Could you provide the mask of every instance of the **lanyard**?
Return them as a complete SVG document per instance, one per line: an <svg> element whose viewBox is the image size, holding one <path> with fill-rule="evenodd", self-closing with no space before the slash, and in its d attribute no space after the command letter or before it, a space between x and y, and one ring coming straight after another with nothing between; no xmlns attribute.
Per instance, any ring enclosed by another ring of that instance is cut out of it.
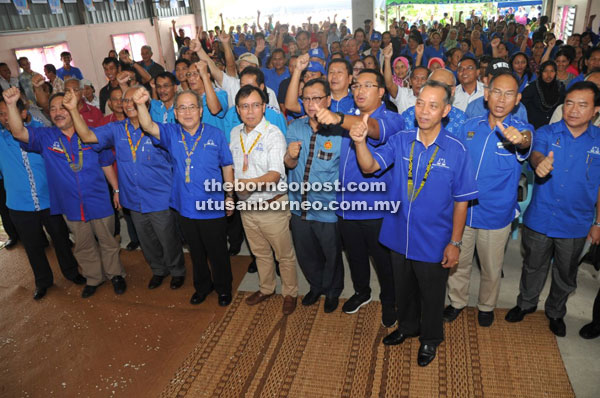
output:
<svg viewBox="0 0 600 398"><path fill-rule="evenodd" d="M78 172L82 169L83 165L83 152L81 142L77 136L79 154L78 159L79 157L78 164L73 163L73 161L69 155L65 146L62 140L62 137L59 137L59 141L68 163L73 172Z"/></svg>
<svg viewBox="0 0 600 398"><path fill-rule="evenodd" d="M409 160L408 177L408 189L407 196L411 202L415 200L424 186L431 170L432 165L437 153L439 149L437 145L428 163L425 173L418 189L416 192L413 192L414 188L413 179L413 159L415 143L417 141L413 141L411 148Z"/></svg>
<svg viewBox="0 0 600 398"><path fill-rule="evenodd" d="M191 158L198 144L202 137L204 129L205 124L202 124L202 128L192 147L191 151L188 150L188 146L186 142L185 136L180 125L180 130L183 144L186 155L185 164L186 164L185 177L185 183L190 183L191 181L190 176Z"/></svg>
<svg viewBox="0 0 600 398"><path fill-rule="evenodd" d="M260 138L262 134L260 133L259 132L257 137L254 141L249 150L246 154L246 152L242 136L244 132L240 132L240 142L243 153L243 167L242 171L245 172L248 170L249 164L249 155L252 151Z"/></svg>
<svg viewBox="0 0 600 398"><path fill-rule="evenodd" d="M127 121L125 124L125 128L127 135L129 146L132 154L133 162L136 162L137 154L137 150L139 146L144 135L143 131L135 146L133 146L131 135L129 131Z"/></svg>

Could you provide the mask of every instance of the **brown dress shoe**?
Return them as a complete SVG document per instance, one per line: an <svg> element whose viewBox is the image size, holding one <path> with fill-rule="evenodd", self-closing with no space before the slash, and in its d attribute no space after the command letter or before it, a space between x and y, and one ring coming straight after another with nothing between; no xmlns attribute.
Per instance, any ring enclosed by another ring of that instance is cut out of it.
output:
<svg viewBox="0 0 600 398"><path fill-rule="evenodd" d="M283 308L282 310L284 315L289 315L293 313L296 307L297 299L296 297L289 296L285 296L284 299L283 304Z"/></svg>
<svg viewBox="0 0 600 398"><path fill-rule="evenodd" d="M263 294L262 292L258 291L257 291L245 299L246 304L250 306L256 305L274 295L274 293L268 294Z"/></svg>

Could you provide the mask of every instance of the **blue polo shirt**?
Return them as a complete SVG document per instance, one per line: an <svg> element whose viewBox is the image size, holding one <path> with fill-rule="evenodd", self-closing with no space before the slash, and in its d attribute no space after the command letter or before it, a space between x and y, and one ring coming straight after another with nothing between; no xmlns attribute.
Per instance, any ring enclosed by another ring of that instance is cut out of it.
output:
<svg viewBox="0 0 600 398"><path fill-rule="evenodd" d="M453 134L455 134L465 122L468 119L466 113L459 109L455 107L451 107L450 111L446 117L442 119L442 124L445 130ZM411 106L411 107L405 110L402 114L405 124L409 129L414 129L418 128L418 124L416 119L415 110L415 106Z"/></svg>
<svg viewBox="0 0 600 398"><path fill-rule="evenodd" d="M290 77L289 69L286 66L284 72L280 75L278 75L275 69L261 68L262 72L263 72L266 86L270 88L278 95L279 86L283 80Z"/></svg>
<svg viewBox="0 0 600 398"><path fill-rule="evenodd" d="M202 122L218 128L226 114L226 113L229 108L228 103L227 92L221 89L215 88L215 92L218 99L222 107L221 111L214 115L210 112L206 100L206 94L202 94L203 109L202 118Z"/></svg>
<svg viewBox="0 0 600 398"><path fill-rule="evenodd" d="M201 123L197 131L193 136L183 129L181 125L169 123L165 124L157 123L160 130L160 141L151 136L152 142L169 151L172 160L173 174L171 190L170 206L179 212L182 216L193 219L213 219L226 216L224 207L217 209L202 208L202 206L208 206L207 201L211 200L224 206L224 191L205 191L205 181L214 181L223 184L222 167L233 164L232 156L222 131L206 123ZM188 151L191 151L200 134L202 135L191 157L190 182L185 183L186 161L187 156L183 143L183 139L187 144Z"/></svg>
<svg viewBox="0 0 600 398"><path fill-rule="evenodd" d="M366 175L362 173L358 164L354 144L346 131L343 137L341 146L339 175L341 191L336 193L336 199L339 203L344 202L366 202L367 206L373 207L375 201L384 201L388 199L390 187L393 182L390 172L377 175ZM372 151L384 143L393 135L404 129L404 122L401 115L386 109L383 103L369 117L378 121L380 133L379 140L367 138L367 144ZM382 219L386 211L365 211L350 209L348 210L336 210L337 215L347 220ZM371 183L385 183L385 192L361 192L355 189L360 182ZM360 115L360 110L356 109L351 114Z"/></svg>
<svg viewBox="0 0 600 398"><path fill-rule="evenodd" d="M444 249L451 239L453 223L454 202L468 201L477 198L477 188L471 161L463 144L443 128L433 144L426 148L417 138L417 130L407 130L395 135L389 139L388 143L376 149L373 155L383 171L394 165L388 173L395 182L390 191L390 200L398 200L402 202L401 210L395 214L387 213L384 218L379 238L382 244L412 260L435 263L442 261ZM431 167L429 175L417 198L411 202L407 194L408 169L411 146L415 143L413 157L413 171L414 191L418 189L424 176L428 164L436 148L439 148Z"/></svg>
<svg viewBox="0 0 600 398"><path fill-rule="evenodd" d="M63 67L62 67L58 69L57 68L56 75L63 80L65 80L65 77L68 76L81 80L83 79L83 76L79 68L78 68L71 66L71 67L68 71Z"/></svg>
<svg viewBox="0 0 600 398"><path fill-rule="evenodd" d="M228 110L225 116L217 127L223 131L227 142L229 143L231 130L236 126L243 124L238 114L235 106ZM277 126L285 136L287 129L287 124L284 116L280 111L268 104L267 103L265 111L265 119L270 123Z"/></svg>
<svg viewBox="0 0 600 398"><path fill-rule="evenodd" d="M467 119L487 114L488 110L487 106L484 100L484 97L480 97L470 102L466 108L465 112ZM520 102L517 107L514 108L511 114L517 118L523 121L528 121L527 112L525 106Z"/></svg>
<svg viewBox="0 0 600 398"><path fill-rule="evenodd" d="M512 222L520 210L517 201L517 189L522 167L522 162L527 159L531 151L531 145L527 151L520 152L505 139L501 131L495 126L491 130L488 121L488 114L470 119L463 125L455 135L461 140L468 149L479 193L477 200L469 203L466 225L473 228L478 228L491 230L504 228ZM533 136L534 127L509 115L503 122L504 127L512 126L520 131L529 130Z"/></svg>
<svg viewBox="0 0 600 398"><path fill-rule="evenodd" d="M417 66L419 65L415 65L417 59L418 53L415 51L413 54L407 44L400 52L400 56L408 56L412 59L409 62L413 68ZM421 61L421 65L427 66L427 65L424 61L424 56Z"/></svg>
<svg viewBox="0 0 600 398"><path fill-rule="evenodd" d="M349 114L355 107L354 99L351 93L349 91L348 94L344 97L339 100L331 99L331 105L329 109L333 112L340 112L345 114Z"/></svg>
<svg viewBox="0 0 600 398"><path fill-rule="evenodd" d="M571 80L567 86L566 89L567 90L574 84L578 82L585 81L585 75L584 73L580 73L580 74Z"/></svg>
<svg viewBox="0 0 600 398"><path fill-rule="evenodd" d="M52 215L63 214L70 221L87 221L104 218L114 214L109 194L108 187L102 168L103 167L112 165L115 159L112 151L106 150L99 153L95 152L90 145L81 142L83 157L83 166L80 171L74 172L69 165L60 143L62 141L72 162L77 165L79 161L79 139L76 133L70 138L63 134L59 128L55 127L32 128L28 126L29 138L29 143L21 143L21 147L25 150L42 154L46 169L50 195L50 207Z"/></svg>
<svg viewBox="0 0 600 398"><path fill-rule="evenodd" d="M531 78L526 74L524 74L523 78L520 82L519 87L519 93L522 93L529 83L532 82L536 79L536 76L534 72L531 76Z"/></svg>
<svg viewBox="0 0 600 398"><path fill-rule="evenodd" d="M432 46L427 46L425 47L423 55L421 64L425 66L427 66L430 59L433 58L437 57L442 59L442 60L446 61L445 50L445 49L440 43L439 50L437 50Z"/></svg>
<svg viewBox="0 0 600 398"><path fill-rule="evenodd" d="M333 185L338 178L339 172L340 151L342 142L342 129L332 130L319 130L315 134L309 124L309 118L302 118L294 121L290 124L286 138L288 145L292 142L301 141L302 148L299 154L297 166L288 172L288 183L296 182L302 184L304 181L305 169L309 159L311 136L316 135L308 179L308 183L329 183ZM311 203L321 202L323 210L316 210L312 208L306 212L306 220L325 222L337 222L337 217L334 210L327 210L331 202L336 200L336 193L334 189L328 190L323 189L319 191L308 191L305 200ZM289 190L289 198L291 202L303 202L302 192ZM302 216L302 210L292 209L292 213L298 216Z"/></svg>
<svg viewBox="0 0 600 398"><path fill-rule="evenodd" d="M176 121L174 113L174 103L168 110L162 101L158 100L152 99L149 113L151 117L154 122L165 123L175 123Z"/></svg>
<svg viewBox="0 0 600 398"><path fill-rule="evenodd" d="M544 180L536 177L532 199L524 215L524 223L528 228L552 238L578 238L585 237L588 233L595 216L594 206L597 201L598 190L600 185L600 128L590 125L586 131L577 138L573 137L563 120L550 125L544 126L537 130L533 144L533 150L546 155L552 150L554 154L553 170Z"/></svg>
<svg viewBox="0 0 600 398"><path fill-rule="evenodd" d="M12 134L7 130L0 126L0 173L3 177L6 194L6 206L10 209L18 211L38 211L50 208L50 201L46 171L43 159L41 155L34 153L29 153L21 149L20 142L13 138ZM26 126L31 127L44 127L41 123L34 120Z"/></svg>
<svg viewBox="0 0 600 398"><path fill-rule="evenodd" d="M166 151L153 145L149 135L142 135L142 130L133 126L129 119L125 119L92 129L98 139L98 143L91 146L97 151L114 148L116 153L120 195L119 196L120 202L123 207L141 213L157 212L169 209L169 204L171 192L172 168L170 161L170 157ZM136 159L135 163L125 127L127 125L131 138L131 144L135 147L139 139L139 145L136 151Z"/></svg>

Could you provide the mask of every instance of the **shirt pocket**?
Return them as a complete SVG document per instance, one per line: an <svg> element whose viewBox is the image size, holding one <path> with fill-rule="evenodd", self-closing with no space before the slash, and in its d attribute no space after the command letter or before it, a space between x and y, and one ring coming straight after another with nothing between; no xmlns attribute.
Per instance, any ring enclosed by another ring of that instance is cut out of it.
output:
<svg viewBox="0 0 600 398"><path fill-rule="evenodd" d="M591 183L596 185L600 183L600 155L588 154L586 161L586 177L587 181Z"/></svg>
<svg viewBox="0 0 600 398"><path fill-rule="evenodd" d="M507 150L503 149L497 149L494 153L496 168L503 170L512 170L515 166L515 154Z"/></svg>

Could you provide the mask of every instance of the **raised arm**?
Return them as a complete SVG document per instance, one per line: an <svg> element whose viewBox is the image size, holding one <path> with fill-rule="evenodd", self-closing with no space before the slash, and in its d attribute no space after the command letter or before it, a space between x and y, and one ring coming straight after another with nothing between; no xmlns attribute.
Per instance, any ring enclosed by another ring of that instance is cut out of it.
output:
<svg viewBox="0 0 600 398"><path fill-rule="evenodd" d="M391 43L383 49L384 61L384 75L386 87L389 93L391 98L396 98L398 91L398 87L393 80L393 76L391 60L393 53L393 47Z"/></svg>
<svg viewBox="0 0 600 398"><path fill-rule="evenodd" d="M178 35L176 28L176 21L174 20L171 21L172 25L172 31L174 35L175 39L179 36Z"/></svg>
<svg viewBox="0 0 600 398"><path fill-rule="evenodd" d="M226 73L233 77L237 77L237 70L235 62L235 59L232 48L231 36L226 34L222 33L219 37L223 45L224 52L226 65Z"/></svg>
<svg viewBox="0 0 600 398"><path fill-rule="evenodd" d="M156 138L160 140L160 131L158 125L154 122L152 120L147 107L146 103L150 100L150 96L148 92L145 88L141 87L136 90L133 96L133 99L136 105L137 109L139 122L141 127L144 132L151 135Z"/></svg>
<svg viewBox="0 0 600 398"><path fill-rule="evenodd" d="M210 57L204 50L197 36L190 43L190 49L195 52L196 52L200 59L206 62L213 78L220 86L223 81L223 72L218 68L214 62Z"/></svg>
<svg viewBox="0 0 600 398"><path fill-rule="evenodd" d="M97 136L89 128L81 116L77 107L77 98L71 90L68 90L63 98L63 105L69 112L73 121L74 127L77 133L83 142L88 143L98 143Z"/></svg>
<svg viewBox="0 0 600 398"><path fill-rule="evenodd" d="M34 90L34 92L38 106L47 114L49 114L49 94L42 88L45 82L44 77L40 74L36 73L32 78L32 83Z"/></svg>
<svg viewBox="0 0 600 398"><path fill-rule="evenodd" d="M17 102L20 98L20 90L16 87L12 87L3 91L2 94L8 109L8 123L10 131L14 138L20 141L27 143L29 142L29 133L22 120L21 115L17 106Z"/></svg>
<svg viewBox="0 0 600 398"><path fill-rule="evenodd" d="M551 38L553 39L549 40L548 45L545 52L542 57L540 64L544 63L545 62L549 59L553 49L554 48L556 43L556 39L555 38Z"/></svg>
<svg viewBox="0 0 600 398"><path fill-rule="evenodd" d="M284 162L285 166L289 169L293 169L297 166L298 162L299 154L301 150L302 145L302 141L294 141L289 144L284 157Z"/></svg>
<svg viewBox="0 0 600 398"><path fill-rule="evenodd" d="M206 96L206 100L207 106L211 114L216 115L222 111L222 107L213 87L208 70L207 62L201 60L195 64L196 69L197 68L203 83Z"/></svg>
<svg viewBox="0 0 600 398"><path fill-rule="evenodd" d="M415 61L415 67L421 65L424 52L424 44L419 44L417 47L417 57Z"/></svg>
<svg viewBox="0 0 600 398"><path fill-rule="evenodd" d="M300 113L302 109L300 104L298 100L299 92L300 77L302 72L308 65L309 61L309 57L308 53L300 56L297 60L297 65L291 77L289 86L286 94L285 103L285 109L296 113Z"/></svg>

